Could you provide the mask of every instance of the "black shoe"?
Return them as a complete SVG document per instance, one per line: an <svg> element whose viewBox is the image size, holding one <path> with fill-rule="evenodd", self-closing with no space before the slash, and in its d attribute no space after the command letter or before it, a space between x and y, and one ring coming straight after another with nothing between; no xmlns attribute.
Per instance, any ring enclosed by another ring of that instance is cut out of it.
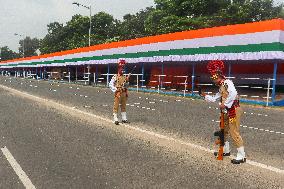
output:
<svg viewBox="0 0 284 189"><path fill-rule="evenodd" d="M228 153L223 153L223 156L230 156L230 152ZM218 156L218 152L214 152L214 156Z"/></svg>
<svg viewBox="0 0 284 189"><path fill-rule="evenodd" d="M125 124L129 123L127 124L131 123L127 120L122 120L122 123L127 123Z"/></svg>
<svg viewBox="0 0 284 189"><path fill-rule="evenodd" d="M237 160L235 159L231 160L231 163L236 164L245 163L246 162L246 158L245 158L241 160Z"/></svg>
<svg viewBox="0 0 284 189"><path fill-rule="evenodd" d="M214 134L214 136L221 136L221 131L215 131Z"/></svg>
<svg viewBox="0 0 284 189"><path fill-rule="evenodd" d="M119 125L119 122L117 121L113 122L116 124L114 125Z"/></svg>

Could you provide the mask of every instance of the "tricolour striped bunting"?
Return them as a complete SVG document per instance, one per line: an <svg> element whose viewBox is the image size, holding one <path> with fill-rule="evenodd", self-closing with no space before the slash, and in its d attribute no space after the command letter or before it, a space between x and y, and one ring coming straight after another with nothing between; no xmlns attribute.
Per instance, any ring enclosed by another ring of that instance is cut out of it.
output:
<svg viewBox="0 0 284 189"><path fill-rule="evenodd" d="M284 59L284 20L280 19L273 19L273 20L234 25L187 31L148 37L93 46L54 53L50 54L24 58L1 62L1 67L28 67L51 66L77 65L92 64L99 64L116 63L118 59L126 59L129 63L167 61L199 61L216 59L229 60L253 60Z"/></svg>

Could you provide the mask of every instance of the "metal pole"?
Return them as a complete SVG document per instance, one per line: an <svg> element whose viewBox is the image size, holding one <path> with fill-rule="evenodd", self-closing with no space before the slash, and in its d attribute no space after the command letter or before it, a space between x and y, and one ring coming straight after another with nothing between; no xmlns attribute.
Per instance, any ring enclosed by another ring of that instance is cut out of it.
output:
<svg viewBox="0 0 284 189"><path fill-rule="evenodd" d="M194 89L194 85L195 71L195 64L193 64L192 67L192 95L193 93Z"/></svg>
<svg viewBox="0 0 284 189"><path fill-rule="evenodd" d="M43 76L44 81L46 78L46 74L47 70L46 72L46 67L44 67Z"/></svg>
<svg viewBox="0 0 284 189"><path fill-rule="evenodd" d="M274 63L273 79L272 85L273 89L272 87L272 104L275 100L276 92L275 94L276 90L276 86L277 72L277 63Z"/></svg>
<svg viewBox="0 0 284 189"><path fill-rule="evenodd" d="M185 98L187 88L187 84L188 76L186 76L185 83L184 96Z"/></svg>
<svg viewBox="0 0 284 189"><path fill-rule="evenodd" d="M142 63L142 86L144 86L144 63Z"/></svg>
<svg viewBox="0 0 284 189"><path fill-rule="evenodd" d="M108 88L109 84L109 77L110 65L108 63L108 67L107 78L107 85L106 85Z"/></svg>
<svg viewBox="0 0 284 189"><path fill-rule="evenodd" d="M89 35L89 46L91 46L91 5L89 6L90 14L90 22Z"/></svg>
<svg viewBox="0 0 284 189"><path fill-rule="evenodd" d="M96 69L94 79L95 85L97 85L97 81L96 83L97 80L98 74L98 65L96 65Z"/></svg>
<svg viewBox="0 0 284 189"><path fill-rule="evenodd" d="M269 77L268 81L267 92L267 99L266 106L268 106L269 98L270 87L270 83L271 79Z"/></svg>
<svg viewBox="0 0 284 189"><path fill-rule="evenodd" d="M162 74L160 75L164 75L164 65L162 61ZM161 80L161 88L163 88L163 77Z"/></svg>
<svg viewBox="0 0 284 189"><path fill-rule="evenodd" d="M160 93L160 84L161 80L160 79L160 75L157 77L159 77L158 86L158 93Z"/></svg>
<svg viewBox="0 0 284 189"><path fill-rule="evenodd" d="M78 75L77 67L76 65L75 69L76 69L75 73L76 71L75 75L76 73L75 78L77 83L77 77L78 79L77 75L78 77L77 73Z"/></svg>
<svg viewBox="0 0 284 189"><path fill-rule="evenodd" d="M91 74L90 76L90 65L87 66L88 70L88 85L91 85L90 78Z"/></svg>
<svg viewBox="0 0 284 189"><path fill-rule="evenodd" d="M138 84L139 86L139 77L137 73L137 93L139 89Z"/></svg>
<svg viewBox="0 0 284 189"><path fill-rule="evenodd" d="M23 57L25 57L25 39L24 37L23 44Z"/></svg>
<svg viewBox="0 0 284 189"><path fill-rule="evenodd" d="M84 73L83 77L85 78L83 78L85 81L85 86L86 84L86 70L84 65Z"/></svg>
<svg viewBox="0 0 284 189"><path fill-rule="evenodd" d="M36 68L36 81L37 79L37 66Z"/></svg>
<svg viewBox="0 0 284 189"><path fill-rule="evenodd" d="M231 63L229 63L228 70L228 76L231 77Z"/></svg>
<svg viewBox="0 0 284 189"><path fill-rule="evenodd" d="M91 26L92 28L91 21L91 13L92 15L91 10L91 4L90 6L86 6L76 2L72 3L73 4L79 6L77 7L81 6L85 8L89 9L89 15L90 13L89 18L90 22L89 20L90 23L89 32L89 46L91 46Z"/></svg>

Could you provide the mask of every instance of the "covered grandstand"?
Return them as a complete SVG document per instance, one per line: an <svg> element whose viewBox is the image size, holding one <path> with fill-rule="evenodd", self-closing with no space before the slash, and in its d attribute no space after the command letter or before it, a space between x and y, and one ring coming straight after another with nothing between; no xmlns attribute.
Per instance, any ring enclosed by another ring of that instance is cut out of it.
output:
<svg viewBox="0 0 284 189"><path fill-rule="evenodd" d="M284 91L284 19L273 19L273 20L217 27L166 34L98 45L36 56L6 61L2 61L0 68L3 74L8 72L12 75L26 77L31 75L39 79L45 79L49 73L50 78L55 75L58 78L68 78L69 82L82 80L89 83L100 84L107 84L112 74L116 73L116 62L120 59L125 59L128 63L128 72L134 65L137 65L132 82L138 90L188 96L194 95L197 90L197 86L207 86L208 93L214 91L214 87L210 86L210 82L206 68L206 64L208 60L224 60L226 64L226 75L231 78L239 89L242 101L260 104L279 105L284 106L284 101L283 97Z"/></svg>

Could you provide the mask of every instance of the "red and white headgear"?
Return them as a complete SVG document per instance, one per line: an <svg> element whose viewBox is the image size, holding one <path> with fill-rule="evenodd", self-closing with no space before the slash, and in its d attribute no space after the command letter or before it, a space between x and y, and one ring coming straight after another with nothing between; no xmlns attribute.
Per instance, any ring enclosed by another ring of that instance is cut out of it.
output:
<svg viewBox="0 0 284 189"><path fill-rule="evenodd" d="M118 62L118 73L120 73L121 74L123 70L126 63L127 62L123 59L120 59Z"/></svg>
<svg viewBox="0 0 284 189"><path fill-rule="evenodd" d="M220 75L222 78L226 78L225 77L223 74L225 66L224 67L224 62L220 60L213 60L209 61L209 62L207 66L208 72L210 73L211 77L212 80L217 79Z"/></svg>

